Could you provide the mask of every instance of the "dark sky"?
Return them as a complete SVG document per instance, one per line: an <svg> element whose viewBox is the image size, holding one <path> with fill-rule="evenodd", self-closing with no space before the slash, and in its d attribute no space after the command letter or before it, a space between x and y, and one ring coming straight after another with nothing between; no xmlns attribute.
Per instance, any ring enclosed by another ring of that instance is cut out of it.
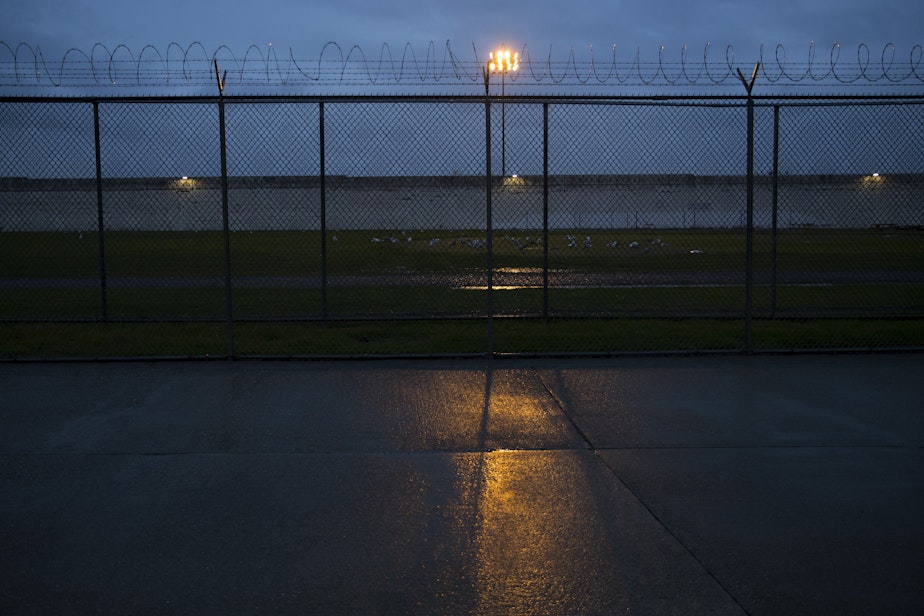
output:
<svg viewBox="0 0 924 616"><path fill-rule="evenodd" d="M36 0L28 3L5 0L0 40L12 47L20 43L39 46L53 59L71 47L87 51L97 42L111 49L123 43L136 51L149 43L162 49L174 41L184 47L198 41L210 51L223 44L242 55L249 45L290 49L300 58L316 58L325 42L333 41L346 48L358 43L368 55L377 56L383 43L400 50L408 41L422 54L431 40L441 47L449 40L455 52L471 56L473 45L480 57L502 42L517 49L527 44L533 53L566 57L572 46L578 59L585 57L589 46L609 54L615 43L618 52L655 58L662 44L668 57L680 54L681 45L687 44L691 54L700 54L707 42L722 50L731 43L743 64L756 60L761 43L770 49L782 42L789 56L804 58L811 40L826 55L834 43L841 43L845 56L855 56L858 43L868 44L876 60L885 44L895 43L898 58L907 59L913 45L924 43L924 3L916 0L719 0L705 3L686 0L625 1L621 0L535 0L531 2L400 0L265 0L252 2L95 0L91 3L75 3L71 0Z"/></svg>

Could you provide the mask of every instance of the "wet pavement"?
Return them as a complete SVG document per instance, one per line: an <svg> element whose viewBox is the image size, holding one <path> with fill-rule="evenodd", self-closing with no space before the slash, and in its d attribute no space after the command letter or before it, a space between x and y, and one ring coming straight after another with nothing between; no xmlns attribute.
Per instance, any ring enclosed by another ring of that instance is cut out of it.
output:
<svg viewBox="0 0 924 616"><path fill-rule="evenodd" d="M614 359L321 362L0 363L0 613L57 613L732 614L915 614L924 601L924 354L632 357Z"/></svg>

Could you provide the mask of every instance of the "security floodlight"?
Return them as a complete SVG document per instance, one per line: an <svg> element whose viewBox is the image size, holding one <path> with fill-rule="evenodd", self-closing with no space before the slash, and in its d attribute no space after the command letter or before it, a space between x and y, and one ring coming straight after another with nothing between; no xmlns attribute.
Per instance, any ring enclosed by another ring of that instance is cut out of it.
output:
<svg viewBox="0 0 924 616"><path fill-rule="evenodd" d="M501 113L502 121L502 176L506 176L505 159L505 104L503 100L504 96L505 76L508 72L516 72L519 68L519 54L502 48L489 53L489 60L487 68L489 73L500 73L502 78L502 89L501 93L502 101Z"/></svg>
<svg viewBox="0 0 924 616"><path fill-rule="evenodd" d="M499 72L503 74L510 71L517 71L519 67L519 54L505 49L500 49L489 53L489 61L488 68L490 72Z"/></svg>

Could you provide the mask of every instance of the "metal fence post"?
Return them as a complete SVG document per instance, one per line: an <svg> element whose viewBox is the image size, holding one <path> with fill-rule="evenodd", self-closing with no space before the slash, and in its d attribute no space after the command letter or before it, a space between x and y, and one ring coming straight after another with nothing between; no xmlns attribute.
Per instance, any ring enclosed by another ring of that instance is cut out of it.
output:
<svg viewBox="0 0 924 616"><path fill-rule="evenodd" d="M745 308L745 340L744 349L746 353L752 353L753 283L753 246L754 224L753 216L754 202L754 102L752 91L759 67L759 63L756 63L749 82L738 68L738 74L747 92L747 123L746 200L746 275L745 291L746 295Z"/></svg>
<svg viewBox="0 0 924 616"><path fill-rule="evenodd" d="M770 317L775 318L776 312L777 255L778 211L778 184L779 154L779 105L774 105L774 114L773 153L772 186L772 211L771 234L771 271L770 294Z"/></svg>
<svg viewBox="0 0 924 616"><path fill-rule="evenodd" d="M749 93L747 101L747 198L746 225L746 275L745 338L745 352L750 353L752 349L753 283L753 223L754 189L754 105L753 97Z"/></svg>
<svg viewBox="0 0 924 616"><path fill-rule="evenodd" d="M105 241L103 195L101 159L101 143L99 113L99 101L93 101L96 178L97 204L98 242L101 303L101 315L103 323L108 322L106 265L105 252Z"/></svg>
<svg viewBox="0 0 924 616"><path fill-rule="evenodd" d="M548 207L549 187L549 130L548 103L544 101L543 106L543 319L548 320L549 304L549 273L548 250L549 230L548 217L549 211Z"/></svg>
<svg viewBox="0 0 924 616"><path fill-rule="evenodd" d="M494 350L494 317L493 294L493 252L492 189L491 148L491 103L489 93L489 80L490 74L487 67L483 68L485 91L485 179L486 201L486 227L487 235L486 239L487 257L487 355L493 358Z"/></svg>
<svg viewBox="0 0 924 616"><path fill-rule="evenodd" d="M218 104L219 118L220 174L221 174L222 214L223 228L225 283L226 297L226 323L227 355L229 360L234 359L233 334L231 263L229 212L226 142L225 110L223 95L223 80L219 75L217 58L214 63L219 92Z"/></svg>
<svg viewBox="0 0 924 616"><path fill-rule="evenodd" d="M319 101L319 153L320 213L321 251L321 302L322 318L326 319L328 315L328 279L326 228L327 223L326 200L326 161L325 138L325 110L324 101Z"/></svg>

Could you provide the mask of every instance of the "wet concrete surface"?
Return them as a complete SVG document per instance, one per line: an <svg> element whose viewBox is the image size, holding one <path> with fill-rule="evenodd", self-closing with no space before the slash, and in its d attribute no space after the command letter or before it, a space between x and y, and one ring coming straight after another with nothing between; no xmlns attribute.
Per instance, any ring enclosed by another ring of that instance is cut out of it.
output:
<svg viewBox="0 0 924 616"><path fill-rule="evenodd" d="M0 363L0 613L76 613L815 614L917 614L924 601L924 354L660 357L606 359L326 362Z"/></svg>

